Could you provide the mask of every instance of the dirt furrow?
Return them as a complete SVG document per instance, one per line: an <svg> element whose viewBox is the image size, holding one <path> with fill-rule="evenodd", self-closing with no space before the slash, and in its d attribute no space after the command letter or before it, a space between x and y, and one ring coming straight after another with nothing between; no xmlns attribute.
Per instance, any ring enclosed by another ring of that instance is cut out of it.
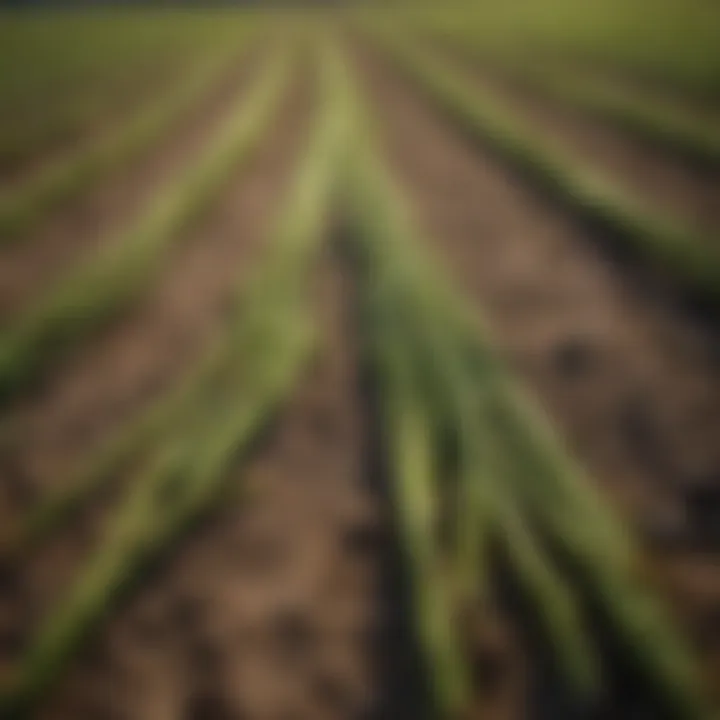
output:
<svg viewBox="0 0 720 720"><path fill-rule="evenodd" d="M6 410L11 422L4 444L2 466L9 488L20 485L20 495L34 493L58 480L83 457L89 454L111 431L170 386L199 355L209 339L220 329L224 311L229 305L247 265L251 264L272 218L274 204L278 202L308 125L311 99L310 81L307 77L295 87L247 165L243 167L201 223L188 234L140 305L108 327L93 343L57 366L40 386Z"/></svg>
<svg viewBox="0 0 720 720"><path fill-rule="evenodd" d="M139 157L102 178L79 196L49 214L30 234L0 248L0 325L12 321L12 316L41 293L77 262L81 262L105 243L118 237L118 231L131 223L134 217L150 202L155 191L197 157L215 128L221 123L226 111L239 93L245 92L262 61L260 53L254 52L241 58L236 69L226 74L209 94L205 104L196 106L186 117L179 119L168 135Z"/></svg>
<svg viewBox="0 0 720 720"><path fill-rule="evenodd" d="M492 73L475 69L471 75L483 90L489 90L517 114L519 120L527 125L531 131L545 136L559 149L581 162L635 196L641 204L651 212L679 219L698 232L714 237L720 230L720 173L716 169L695 167L666 152L642 142L632 135L601 120L542 96L542 92L528 89Z"/></svg>
<svg viewBox="0 0 720 720"><path fill-rule="evenodd" d="M414 204L420 226L428 233L452 275L481 308L497 348L544 406L574 453L624 510L664 534L673 528L672 543L709 544L720 487L720 373L715 340L626 272L599 253L595 239L557 208L547 204L503 164L471 147L383 63L364 55L363 72L393 168ZM669 583L670 589L687 612L689 629L705 640L703 651L716 660L720 657L720 641L708 639L707 627L720 600L717 545L713 556L684 556L685 585ZM690 594L696 601L693 609L684 601Z"/></svg>
<svg viewBox="0 0 720 720"><path fill-rule="evenodd" d="M194 228L141 305L114 324L84 351L55 369L38 391L9 408L10 428L0 456L0 474L3 479L0 498L0 524L29 509L46 490L56 488L114 432L131 420L182 377L222 329L223 319L248 268L253 264L272 221L274 204L279 202L308 127L313 94L308 74L296 83L258 149L198 227ZM33 627L53 603L89 549L99 540L112 496L104 495L30 557L22 556L11 567L0 570L0 668L13 664Z"/></svg>
<svg viewBox="0 0 720 720"><path fill-rule="evenodd" d="M378 638L383 626L382 568L386 543L381 506L365 476L366 434L353 322L348 302L346 279L330 257L322 264L316 296L321 346L293 396L254 453L249 465L234 471L231 482L247 488L185 541L179 551L147 582L94 641L67 680L40 715L43 720L103 716L141 720L186 720L293 718L312 720L366 717L382 699L376 695L384 680L377 675Z"/></svg>
<svg viewBox="0 0 720 720"><path fill-rule="evenodd" d="M167 86L180 80L178 75L179 59L172 62L161 62L156 66L144 68L144 72L118 81L118 87L96 89L88 86L82 89L90 109L84 122L60 121L60 129L40 138L32 148L6 150L9 156L0 151L0 194L16 183L27 181L32 175L61 160L70 157L87 143L101 137L105 132L119 127L151 103ZM69 106L73 103L82 103L80 99L66 97L63 102ZM111 98L108 90L112 90Z"/></svg>
<svg viewBox="0 0 720 720"><path fill-rule="evenodd" d="M658 73L623 63L611 57L597 57L577 51L562 50L558 51L546 47L535 49L535 53L528 53L528 59L538 52L541 57L540 62L552 66L558 64L565 66L569 64L574 70L586 77L588 82L608 84L654 104L681 105L690 116L702 121L720 123L720 98L716 92L711 92L708 87L694 85L688 77L684 83L679 78L663 77L662 73Z"/></svg>

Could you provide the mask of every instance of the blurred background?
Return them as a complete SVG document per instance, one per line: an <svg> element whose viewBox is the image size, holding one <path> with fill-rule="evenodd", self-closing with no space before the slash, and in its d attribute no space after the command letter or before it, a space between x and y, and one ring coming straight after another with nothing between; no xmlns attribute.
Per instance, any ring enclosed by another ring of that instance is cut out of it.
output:
<svg viewBox="0 0 720 720"><path fill-rule="evenodd" d="M720 7L711 0L523 0L251 2L152 2L0 0L0 720L280 720L464 718L522 720L712 720L720 709Z"/></svg>

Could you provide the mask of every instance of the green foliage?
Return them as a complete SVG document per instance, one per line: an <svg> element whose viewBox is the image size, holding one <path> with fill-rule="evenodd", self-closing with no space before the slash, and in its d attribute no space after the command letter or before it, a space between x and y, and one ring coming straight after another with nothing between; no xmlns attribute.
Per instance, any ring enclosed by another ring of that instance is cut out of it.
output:
<svg viewBox="0 0 720 720"><path fill-rule="evenodd" d="M400 194L389 177L369 136L356 142L348 167L345 201L351 220L353 248L360 267L360 290L364 311L364 333L369 361L374 368L397 519L410 578L414 616L441 717L453 717L468 707L467 665L460 652L463 611L472 606L481 613L489 579L490 545L500 543L518 584L536 609L565 677L582 697L593 699L602 688L606 666L599 655L593 629L586 622L588 593L611 619L612 632L632 649L637 665L652 681L652 687L680 717L706 719L708 715L693 659L661 605L636 575L639 554L629 530L568 454L543 417L494 354L481 324L477 322L425 252ZM450 541L443 535L442 526L456 529Z"/></svg>
<svg viewBox="0 0 720 720"><path fill-rule="evenodd" d="M509 3L493 3L470 0L438 5L424 4L397 12L395 25L444 31L451 37L473 43L478 47L540 61L545 54L562 57L569 63L583 62L598 67L612 68L674 88L682 95L694 95L705 100L720 97L720 50L716 39L720 34L720 9L717 4L698 0L654 0L585 0L579 3L568 0L519 0ZM376 12L374 18L382 21L384 13ZM394 23L382 22L386 27Z"/></svg>
<svg viewBox="0 0 720 720"><path fill-rule="evenodd" d="M461 69L426 52L400 36L373 30L373 36L417 86L449 116L458 128L471 139L493 148L547 192L598 226L619 236L628 248L663 275L671 277L684 292L716 311L720 308L720 256L714 243L701 237L678 221L644 206L609 179L582 163L546 139L520 118L489 91L482 92L464 77Z"/></svg>
<svg viewBox="0 0 720 720"><path fill-rule="evenodd" d="M270 62L248 95L241 95L197 161L187 168L171 183L162 189L146 211L117 238L108 239L96 256L64 278L33 306L18 317L0 336L0 396L6 397L17 391L34 377L52 360L131 304L142 292L159 270L182 231L204 211L237 167L257 145L271 115L277 106L289 74L287 55L279 55Z"/></svg>
<svg viewBox="0 0 720 720"><path fill-rule="evenodd" d="M227 476L294 385L315 339L309 315L309 279L328 215L333 181L346 137L347 116L331 91L334 86L327 71L323 82L323 101L307 152L298 169L273 234L269 251L249 286L244 291L221 346L201 364L201 371L172 404L173 412L162 412L162 419L153 429L153 446L139 455L144 460L115 511L105 540L93 554L69 590L40 627L11 686L0 697L0 707L16 718L27 716L47 688L56 680L72 654L151 560L170 550L186 527L228 495ZM130 452L143 450L138 444Z"/></svg>
<svg viewBox="0 0 720 720"><path fill-rule="evenodd" d="M46 150L54 144L80 137L100 120L106 122L116 114L122 114L139 99L147 98L164 84L188 72L217 48L236 46L237 40L261 25L248 15L203 14L179 10L148 11L122 10L55 12L47 9L40 13L0 13L0 163L13 163Z"/></svg>
<svg viewBox="0 0 720 720"><path fill-rule="evenodd" d="M70 155L42 168L27 179L0 195L0 243L15 240L34 226L55 206L80 193L94 181L146 150L163 137L175 121L187 113L216 87L219 76L226 74L230 65L239 62L238 52L231 48L222 47L216 55L203 59L189 76L179 79L179 84L172 83L160 98L141 108L133 117L127 118L123 125L82 146Z"/></svg>
<svg viewBox="0 0 720 720"><path fill-rule="evenodd" d="M446 37L447 45L465 55L469 61L479 62L491 72L516 84L615 125L642 139L703 165L720 165L720 134L717 123L686 107L682 103L648 93L638 93L637 89L602 77L602 73L583 69L558 59L539 61L531 57L505 53L495 53L479 47L472 40Z"/></svg>

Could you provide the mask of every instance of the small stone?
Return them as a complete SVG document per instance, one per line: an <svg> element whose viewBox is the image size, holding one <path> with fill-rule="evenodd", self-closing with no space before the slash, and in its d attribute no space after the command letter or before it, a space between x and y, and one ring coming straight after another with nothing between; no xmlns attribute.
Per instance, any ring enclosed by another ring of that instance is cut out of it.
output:
<svg viewBox="0 0 720 720"><path fill-rule="evenodd" d="M186 705L184 715L184 720L241 720L241 715L233 710L226 699L217 693L206 691L202 691L195 694L189 698Z"/></svg>
<svg viewBox="0 0 720 720"><path fill-rule="evenodd" d="M592 370L596 356L596 352L592 345L586 340L577 338L571 338L561 341L555 348L553 354L553 360L556 370L566 378L573 379L585 375Z"/></svg>

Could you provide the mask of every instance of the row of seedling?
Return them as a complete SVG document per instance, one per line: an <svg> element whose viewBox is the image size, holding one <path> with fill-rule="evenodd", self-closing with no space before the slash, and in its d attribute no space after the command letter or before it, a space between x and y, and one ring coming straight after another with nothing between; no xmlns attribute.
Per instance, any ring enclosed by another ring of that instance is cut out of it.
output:
<svg viewBox="0 0 720 720"><path fill-rule="evenodd" d="M130 589L149 562L171 549L183 532L224 498L241 503L242 484L236 484L238 463L294 385L314 346L315 333L311 320L311 276L320 239L324 236L336 168L346 135L347 117L333 90L332 68L326 68L317 121L276 223L266 255L247 286L240 293L223 338L199 362L187 379L156 408L151 422L147 414L138 420L138 430L122 432L122 453L113 455L115 465L124 457L135 457L133 474L123 486L124 493L115 506L103 542L94 550L70 587L38 629L16 671L6 679L0 705L12 718L27 717L57 678L87 634L103 620L119 598ZM46 513L45 531L58 526L70 506L91 500L90 490L101 484L106 462L99 462L96 477L79 492L61 514ZM27 550L27 543L43 539L36 534L17 538L16 550Z"/></svg>
<svg viewBox="0 0 720 720"><path fill-rule="evenodd" d="M17 240L39 223L54 208L80 194L100 178L152 148L180 120L191 112L193 108L209 99L227 76L238 76L232 70L245 59L236 48L227 45L201 59L172 80L158 96L140 107L132 116L124 118L122 124L82 144L71 152L41 167L28 177L0 192L0 244Z"/></svg>
<svg viewBox="0 0 720 720"><path fill-rule="evenodd" d="M0 118L0 162L14 164L52 149L54 144L74 139L85 132L91 132L98 122L108 121L115 115L123 115L128 107L145 97L202 58L209 48L232 44L235 40L218 24L212 35L197 22L192 26L170 17L160 20L147 15L141 22L129 23L122 18L75 16L45 18L35 15L24 19L20 16L4 17L0 35L4 71L0 79L0 96L4 112ZM251 18L243 18L242 27L236 22L234 36L258 25Z"/></svg>
<svg viewBox="0 0 720 720"><path fill-rule="evenodd" d="M344 186L354 256L358 265L366 352L378 386L377 396L400 539L406 562L416 632L440 717L461 717L470 709L473 690L462 621L469 610L481 613L493 590L491 569L499 566L508 572L536 612L559 669L577 699L589 708L599 700L612 669L599 646L605 641L592 621L592 607L606 619L610 634L627 650L624 659L653 687L659 707L687 718L708 718L694 662L672 622L642 578L640 555L632 535L602 495L573 461L545 419L511 377L489 344L487 333L426 254L402 197L392 182L368 131L355 139Z"/></svg>
<svg viewBox="0 0 720 720"><path fill-rule="evenodd" d="M105 238L99 250L84 263L63 276L57 283L0 331L0 397L4 398L18 391L60 355L135 301L164 266L176 242L183 237L183 233L211 204L218 193L261 141L263 134L278 108L287 86L290 73L289 56L279 52L267 62L248 91L240 93L198 157L158 191L145 211L115 237Z"/></svg>
<svg viewBox="0 0 720 720"><path fill-rule="evenodd" d="M460 53L468 61L520 87L596 118L606 121L648 143L686 158L702 166L714 167L720 165L720 135L715 122L685 109L676 102L639 94L628 87L603 77L600 72L573 68L570 64L557 60L540 61L525 54L499 51L484 47L465 34L450 35L428 31L426 35L427 40L440 42L442 46Z"/></svg>
<svg viewBox="0 0 720 720"><path fill-rule="evenodd" d="M347 218L362 310L363 348L376 380L379 418L384 435L384 454L409 586L413 622L439 717L456 717L469 710L473 689L460 618L470 612L481 613L493 589L491 567L501 564L537 609L558 666L577 696L590 705L602 692L608 670L589 608L599 608L636 669L679 716L708 720L692 657L641 576L639 555L632 536L599 492L573 462L553 432L492 351L486 332L424 251L405 204L382 163L351 76L339 55L330 51L320 62L323 79L319 118L278 221L267 257L243 293L224 337L177 388L113 440L92 471L17 530L15 551L42 540L102 483L106 469L132 456L134 469L115 508L105 538L33 638L15 673L8 677L0 705L13 719L30 713L67 664L85 636L104 618L151 560L171 548L183 530L232 491L235 462L290 391L313 344L308 284L336 187L340 212Z"/></svg>
<svg viewBox="0 0 720 720"><path fill-rule="evenodd" d="M527 2L520 5L488 5L480 3L465 3L451 7L428 6L398 12L397 25L437 28L455 37L470 38L501 52L524 53L536 63L552 57L567 65L598 71L607 76L657 94L674 97L681 103L687 102L701 108L717 108L720 66L716 39L720 31L720 14L715 6L700 2L683 3L673 0L651 3L647 0L588 0L581 5L567 0L546 0L542 3Z"/></svg>
<svg viewBox="0 0 720 720"><path fill-rule="evenodd" d="M689 297L716 313L720 307L720 253L712 239L700 236L682 222L646 207L609 178L576 159L549 141L510 109L490 91L484 91L456 64L438 58L418 44L397 33L383 32L376 26L368 27L372 38L406 76L472 141L491 149L524 174L548 195L618 242L623 252L635 256L663 277L668 277Z"/></svg>

